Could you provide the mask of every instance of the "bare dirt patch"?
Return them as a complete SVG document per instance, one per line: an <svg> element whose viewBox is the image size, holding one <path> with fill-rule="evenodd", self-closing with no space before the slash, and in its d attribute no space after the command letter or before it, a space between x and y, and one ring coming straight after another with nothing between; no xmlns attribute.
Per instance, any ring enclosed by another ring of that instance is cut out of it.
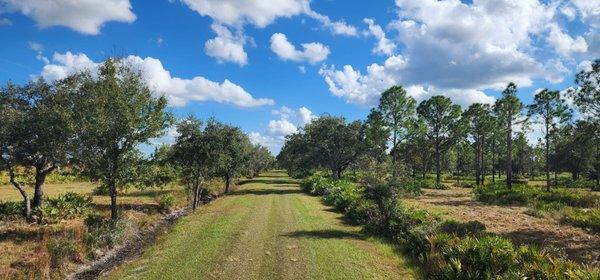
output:
<svg viewBox="0 0 600 280"><path fill-rule="evenodd" d="M582 264L600 265L600 236L572 226L559 224L555 219L534 217L526 214L527 207L517 206L500 206L484 204L474 200L470 189L458 188L452 188L447 190L424 190L424 194L418 197L404 199L405 203L418 208L439 211L451 218L460 221L477 220L485 224L487 230L508 238L517 244L533 244L542 248L555 249L564 254L570 259Z"/></svg>

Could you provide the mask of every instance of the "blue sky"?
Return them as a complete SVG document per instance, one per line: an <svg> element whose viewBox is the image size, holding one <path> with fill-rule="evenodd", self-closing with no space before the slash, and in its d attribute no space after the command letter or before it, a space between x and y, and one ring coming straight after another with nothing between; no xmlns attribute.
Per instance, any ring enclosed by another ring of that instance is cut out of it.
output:
<svg viewBox="0 0 600 280"><path fill-rule="evenodd" d="M180 0L131 1L127 0L0 0L0 83L11 81L22 83L39 76L53 80L82 69L91 69L108 56L121 55L143 72L152 88L169 97L172 111L180 118L192 113L202 118L214 117L242 128L254 141L265 145L277 153L285 135L293 132L316 116L325 113L344 116L351 120L365 117L384 89L395 84L401 84L419 101L436 94L444 94L463 106L476 102L493 102L504 85L513 80L520 85L519 95L527 104L539 88L565 89L572 86L575 72L588 67L591 60L600 57L600 1L588 0L559 1L517 0L444 1L422 0L373 1L345 0ZM171 130L161 141L171 141L173 134Z"/></svg>

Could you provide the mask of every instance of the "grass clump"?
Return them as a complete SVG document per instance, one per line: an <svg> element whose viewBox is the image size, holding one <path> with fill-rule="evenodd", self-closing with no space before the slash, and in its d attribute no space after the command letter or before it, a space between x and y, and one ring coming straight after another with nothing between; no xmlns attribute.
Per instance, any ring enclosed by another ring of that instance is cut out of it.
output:
<svg viewBox="0 0 600 280"><path fill-rule="evenodd" d="M106 218L98 214L89 214L84 221L87 228L87 231L84 237L84 242L89 249L99 249L113 246L119 243L126 235L129 230L131 230L132 226L131 222L123 219L114 221L112 219Z"/></svg>
<svg viewBox="0 0 600 280"><path fill-rule="evenodd" d="M562 218L561 217L561 222L575 226L588 229L596 233L600 233L600 207L592 210L584 210L572 208L564 208L564 214Z"/></svg>
<svg viewBox="0 0 600 280"><path fill-rule="evenodd" d="M171 211L171 210L175 205L177 200L175 196L169 193L167 194L160 195L155 198L155 199L158 204L158 208L161 213L167 213Z"/></svg>
<svg viewBox="0 0 600 280"><path fill-rule="evenodd" d="M66 263L70 260L74 258L77 251L77 245L69 238L61 237L50 239L47 243L47 249L50 256L52 269L59 269L63 268Z"/></svg>

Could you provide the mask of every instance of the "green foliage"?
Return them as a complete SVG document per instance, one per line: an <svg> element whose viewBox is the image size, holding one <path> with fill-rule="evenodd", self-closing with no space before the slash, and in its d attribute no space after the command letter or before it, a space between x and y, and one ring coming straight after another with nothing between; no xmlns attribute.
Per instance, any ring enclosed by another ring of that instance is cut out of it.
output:
<svg viewBox="0 0 600 280"><path fill-rule="evenodd" d="M440 231L444 232L444 233L456 235L461 237L468 236L477 236L484 232L486 228L484 224L478 221L459 222L452 220L447 220L440 224Z"/></svg>
<svg viewBox="0 0 600 280"><path fill-rule="evenodd" d="M349 123L343 118L324 115L312 121L303 128L300 132L287 136L286 141L278 157L278 163L284 168L293 176L310 173L310 171L319 168L325 168L329 170L334 178L341 178L344 171L361 156L373 150L368 145L376 145L377 141L366 141L365 125L360 121L356 121Z"/></svg>
<svg viewBox="0 0 600 280"><path fill-rule="evenodd" d="M173 121L172 115L166 110L168 100L163 96L157 97L144 81L141 73L123 60L109 58L99 67L97 78L88 73L78 74L71 78L77 81L74 114L78 131L76 139L79 164L92 178L98 180L109 188L111 196L111 215L113 219L117 219L118 211L116 201L117 189L125 185L139 182L134 168L139 165L141 157L138 148L140 144L147 143L150 139L160 137Z"/></svg>
<svg viewBox="0 0 600 280"><path fill-rule="evenodd" d="M500 183L496 184L489 184L485 186L476 187L474 191L476 198L480 201L487 203L506 205L516 205L535 204L536 202L547 203L556 203L563 204L567 206L588 208L596 206L600 201L600 196L579 193L566 189L554 189L550 191L545 191L541 188L521 185L515 185L512 189L508 189Z"/></svg>
<svg viewBox="0 0 600 280"><path fill-rule="evenodd" d="M356 184L352 182L345 180L339 180L333 182L328 189L327 188L323 197L323 201L327 204L334 206L337 210L345 211L349 207L352 202L361 198L363 193L363 189Z"/></svg>
<svg viewBox="0 0 600 280"><path fill-rule="evenodd" d="M588 229L596 233L600 233L600 208L589 210L583 210L571 208L564 208L564 215L561 219L561 222L575 226Z"/></svg>
<svg viewBox="0 0 600 280"><path fill-rule="evenodd" d="M176 198L173 194L167 193L169 194L165 194L157 196L156 199L157 202L159 207L159 211L164 212L169 212L176 203Z"/></svg>
<svg viewBox="0 0 600 280"><path fill-rule="evenodd" d="M77 246L71 238L63 237L57 237L49 240L47 244L47 249L51 259L51 267L54 269L60 269L66 264L69 259L73 258L77 250Z"/></svg>
<svg viewBox="0 0 600 280"><path fill-rule="evenodd" d="M42 223L55 223L61 220L70 219L84 215L91 210L92 199L89 195L88 197L76 193L68 192L55 198L46 199L42 205L37 211L38 221Z"/></svg>
<svg viewBox="0 0 600 280"><path fill-rule="evenodd" d="M127 232L132 228L132 224L127 220L122 219L120 220L108 219L98 214L89 214L86 218L84 222L87 228L87 231L84 237L84 242L88 248L93 249L115 246L125 237Z"/></svg>
<svg viewBox="0 0 600 280"><path fill-rule="evenodd" d="M0 216L6 217L7 216L13 216L22 215L24 207L24 203L22 202L7 201L5 202L0 202Z"/></svg>
<svg viewBox="0 0 600 280"><path fill-rule="evenodd" d="M325 194L327 189L329 189L334 185L334 180L330 176L326 176L322 174L315 174L303 180L300 184L301 188L306 192L313 195L320 196Z"/></svg>

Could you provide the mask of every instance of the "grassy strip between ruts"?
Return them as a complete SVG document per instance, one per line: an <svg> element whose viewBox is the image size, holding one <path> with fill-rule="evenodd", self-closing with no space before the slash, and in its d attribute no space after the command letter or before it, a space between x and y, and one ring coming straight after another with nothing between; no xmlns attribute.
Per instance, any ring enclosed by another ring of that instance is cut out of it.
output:
<svg viewBox="0 0 600 280"><path fill-rule="evenodd" d="M393 247L377 240L367 239L360 231L359 227L346 225L341 216L322 204L319 199L302 194L295 183L280 173L274 173L249 182L230 195L200 209L196 213L184 218L168 233L164 235L138 259L118 269L110 275L109 279L324 279L412 279L414 273L394 251Z"/></svg>

